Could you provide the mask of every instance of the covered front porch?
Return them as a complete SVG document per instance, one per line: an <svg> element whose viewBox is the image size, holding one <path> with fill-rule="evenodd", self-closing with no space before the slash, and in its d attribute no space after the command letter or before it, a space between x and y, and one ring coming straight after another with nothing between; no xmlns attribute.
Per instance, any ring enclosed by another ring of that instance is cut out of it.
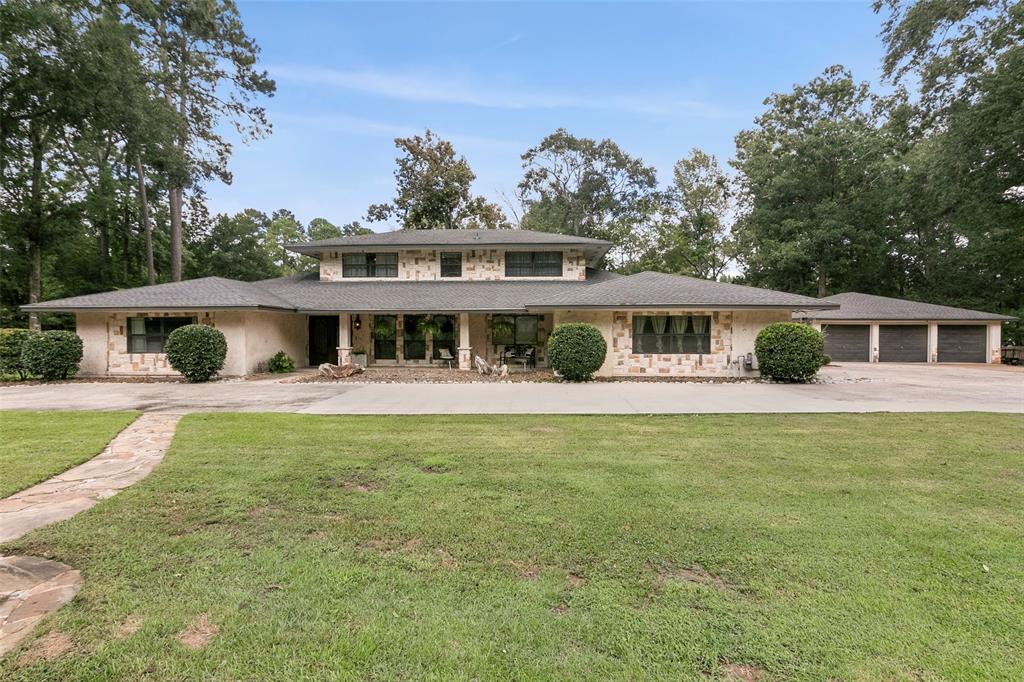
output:
<svg viewBox="0 0 1024 682"><path fill-rule="evenodd" d="M547 367L546 343L553 326L553 314L445 312L343 312L335 314L309 315L309 363L314 366L324 362L364 364L368 367L422 367L431 366L465 370L473 369L474 356L479 356L491 364L508 364L511 370Z"/></svg>

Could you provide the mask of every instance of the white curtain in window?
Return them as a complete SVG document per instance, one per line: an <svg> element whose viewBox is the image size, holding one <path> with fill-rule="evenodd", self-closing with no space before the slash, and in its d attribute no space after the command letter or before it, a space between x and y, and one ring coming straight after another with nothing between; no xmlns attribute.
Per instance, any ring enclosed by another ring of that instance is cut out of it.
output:
<svg viewBox="0 0 1024 682"><path fill-rule="evenodd" d="M686 330L687 316L671 316L671 330L673 334L683 334Z"/></svg>
<svg viewBox="0 0 1024 682"><path fill-rule="evenodd" d="M652 328L656 336L656 352L660 353L664 352L664 334L668 318L665 316L652 316L650 319L652 324Z"/></svg>
<svg viewBox="0 0 1024 682"><path fill-rule="evenodd" d="M709 349L705 349L703 335L708 332L709 322L709 317L705 316L692 316L691 318L694 334L696 335L697 347L697 352L702 353Z"/></svg>

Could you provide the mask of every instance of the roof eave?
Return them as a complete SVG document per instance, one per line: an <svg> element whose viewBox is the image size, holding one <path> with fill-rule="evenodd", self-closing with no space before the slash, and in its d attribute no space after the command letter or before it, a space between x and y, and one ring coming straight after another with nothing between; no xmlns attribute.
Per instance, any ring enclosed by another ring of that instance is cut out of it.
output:
<svg viewBox="0 0 1024 682"><path fill-rule="evenodd" d="M641 304L575 304L571 303L551 304L535 304L526 306L531 310L580 309L635 310L678 309L717 310L799 310L808 309L806 305L780 304L733 304L699 303L674 304L656 303L652 302ZM839 305L829 305L814 309L838 309Z"/></svg>
<svg viewBox="0 0 1024 682"><path fill-rule="evenodd" d="M232 310L247 311L298 312L296 308L261 305L212 305L208 304L173 306L159 305L80 306L69 305L51 306L40 304L20 305L21 310L33 312L69 313L86 312L152 311L157 312L168 311L185 312L183 311L215 310L228 311Z"/></svg>

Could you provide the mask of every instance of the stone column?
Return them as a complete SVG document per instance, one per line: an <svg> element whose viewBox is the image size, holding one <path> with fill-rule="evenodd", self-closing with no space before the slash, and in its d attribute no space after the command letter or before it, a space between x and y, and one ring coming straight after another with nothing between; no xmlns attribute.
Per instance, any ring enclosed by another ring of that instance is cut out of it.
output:
<svg viewBox="0 0 1024 682"><path fill-rule="evenodd" d="M337 349L338 353L338 365L350 364L352 361L352 345L350 332L351 328L350 321L351 317L350 313L341 313L339 316L339 345Z"/></svg>
<svg viewBox="0 0 1024 682"><path fill-rule="evenodd" d="M458 358L460 370L471 370L473 366L472 349L470 343L470 317L469 313L459 313L459 337Z"/></svg>
<svg viewBox="0 0 1024 682"><path fill-rule="evenodd" d="M871 323L869 329L869 345L870 349L869 362L879 362L879 325L876 323Z"/></svg>
<svg viewBox="0 0 1024 682"><path fill-rule="evenodd" d="M937 363L937 347L938 343L937 332L938 323L928 323L927 330L927 357L926 359L928 363Z"/></svg>

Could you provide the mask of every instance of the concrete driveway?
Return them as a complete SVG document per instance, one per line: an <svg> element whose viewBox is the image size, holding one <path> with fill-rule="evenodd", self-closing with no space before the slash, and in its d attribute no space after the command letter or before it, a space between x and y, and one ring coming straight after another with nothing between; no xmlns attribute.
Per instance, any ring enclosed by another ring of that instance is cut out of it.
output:
<svg viewBox="0 0 1024 682"><path fill-rule="evenodd" d="M590 413L714 413L924 411L984 411L1024 413L1024 369L994 365L914 365L849 363L825 368L822 372L823 382L809 385L764 384L633 383L621 382L578 384L535 383L419 384L282 383L277 379L225 381L196 385L169 383L77 383L0 387L0 409L47 410L102 410L135 409L150 411L277 411L315 414Z"/></svg>

